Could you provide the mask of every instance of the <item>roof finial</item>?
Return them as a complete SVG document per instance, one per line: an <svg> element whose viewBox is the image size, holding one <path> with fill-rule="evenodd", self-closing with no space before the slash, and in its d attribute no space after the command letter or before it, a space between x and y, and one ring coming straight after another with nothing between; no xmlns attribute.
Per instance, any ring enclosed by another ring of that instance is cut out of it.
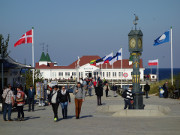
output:
<svg viewBox="0 0 180 135"><path fill-rule="evenodd" d="M42 49L44 53L44 43L40 43L41 46L42 44Z"/></svg>
<svg viewBox="0 0 180 135"><path fill-rule="evenodd" d="M48 52L48 43L47 45L47 54Z"/></svg>
<svg viewBox="0 0 180 135"><path fill-rule="evenodd" d="M135 26L135 31L136 29L137 21L139 20L138 16L135 14L134 13L135 19L133 22L133 23Z"/></svg>

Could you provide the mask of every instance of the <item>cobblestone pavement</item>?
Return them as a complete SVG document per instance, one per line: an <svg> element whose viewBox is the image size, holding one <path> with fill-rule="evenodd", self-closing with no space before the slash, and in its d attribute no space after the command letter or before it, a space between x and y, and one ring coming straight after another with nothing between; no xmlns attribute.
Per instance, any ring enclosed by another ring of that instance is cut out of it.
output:
<svg viewBox="0 0 180 135"><path fill-rule="evenodd" d="M171 112L167 116L163 117L133 117L135 118L123 117L117 118L111 116L111 113L107 113L97 112L96 110L97 108L96 97L95 95L91 97L86 97L86 99L82 106L81 117L79 120L75 119L74 97L71 95L72 103L68 107L68 119L62 119L61 113L61 109L59 106L59 121L54 123L53 118L53 114L51 106L40 107L36 106L35 108L35 112L27 112L27 104L25 107L25 121L17 122L19 121L8 122L4 122L2 117L2 113L0 113L0 135L12 135L16 134L21 135L33 135L31 134L40 135L65 134L66 135L93 135L91 134L98 135L117 135L115 134L122 135L161 135L180 135L180 100L170 99L163 99L155 96L151 96L148 99L144 98L144 104L161 105L168 106L171 108ZM109 94L110 96L106 98L105 95L102 99L103 106L109 105L113 105L124 104L123 98L119 96L120 97L113 97L111 91ZM15 119L17 118L17 112L12 112L12 118Z"/></svg>

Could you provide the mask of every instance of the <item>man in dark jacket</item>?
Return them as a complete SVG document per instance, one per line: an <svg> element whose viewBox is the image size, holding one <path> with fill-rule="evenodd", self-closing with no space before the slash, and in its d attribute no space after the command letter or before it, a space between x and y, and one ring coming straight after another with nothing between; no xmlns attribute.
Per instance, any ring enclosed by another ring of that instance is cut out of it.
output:
<svg viewBox="0 0 180 135"><path fill-rule="evenodd" d="M34 97L36 94L35 90L32 85L31 85L28 91L28 99L29 107L28 111L31 111L31 105L32 107L32 111L34 111Z"/></svg>
<svg viewBox="0 0 180 135"><path fill-rule="evenodd" d="M146 96L146 98L148 98L148 94L150 90L150 84L149 86L147 82L146 85L144 87L145 92Z"/></svg>
<svg viewBox="0 0 180 135"><path fill-rule="evenodd" d="M102 80L99 79L97 86L95 89L95 90L97 97L97 103L98 107L100 105L102 105L101 100L102 95L103 97L103 84Z"/></svg>

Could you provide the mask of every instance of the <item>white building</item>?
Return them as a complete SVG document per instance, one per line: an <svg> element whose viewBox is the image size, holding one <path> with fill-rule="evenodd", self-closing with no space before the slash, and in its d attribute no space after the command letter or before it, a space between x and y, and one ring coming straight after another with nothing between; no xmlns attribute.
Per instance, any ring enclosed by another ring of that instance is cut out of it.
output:
<svg viewBox="0 0 180 135"><path fill-rule="evenodd" d="M44 51L41 56L40 61L37 63L35 68L39 70L40 70L41 73L43 78L46 79L53 79L51 80L60 79L68 79L72 78L75 79L77 78L77 74L79 71L79 77L82 78L91 77L95 77L99 76L103 79L112 80L132 80L131 74L132 70L133 72L132 65L129 65L129 60L127 59L123 59L122 70L121 67L121 60L116 61L113 65L113 69L111 65L107 64L103 64L100 66L96 66L89 64L91 60L96 60L101 58L98 56L82 56L80 59L79 64L79 68L77 68L77 60L71 64L67 66L57 66L57 63L51 62L48 52L46 56L45 57ZM144 78L144 70L142 63L142 58L140 61L140 79L143 80Z"/></svg>

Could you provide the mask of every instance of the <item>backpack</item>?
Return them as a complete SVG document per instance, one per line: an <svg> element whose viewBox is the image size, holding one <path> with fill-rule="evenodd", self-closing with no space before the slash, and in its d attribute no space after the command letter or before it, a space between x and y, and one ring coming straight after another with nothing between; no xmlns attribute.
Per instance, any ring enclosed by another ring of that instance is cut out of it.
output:
<svg viewBox="0 0 180 135"><path fill-rule="evenodd" d="M127 92L126 94L127 90L124 90L122 94L122 97L125 98L126 98L127 94Z"/></svg>

